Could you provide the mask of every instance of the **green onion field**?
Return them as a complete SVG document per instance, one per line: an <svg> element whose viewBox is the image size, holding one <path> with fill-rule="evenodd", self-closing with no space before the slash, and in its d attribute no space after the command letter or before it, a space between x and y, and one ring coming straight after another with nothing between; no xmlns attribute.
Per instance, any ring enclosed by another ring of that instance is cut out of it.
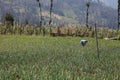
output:
<svg viewBox="0 0 120 80"><path fill-rule="evenodd" d="M99 44L100 56L99 60L97 57L96 44L95 38L85 38L84 39L88 40L87 46L83 47L80 45L80 40L84 38L77 37L60 37L40 36L30 36L20 35L22 36L17 35L11 36L13 35L1 35L0 38L0 80L120 80L120 41L108 40L99 39Z"/></svg>

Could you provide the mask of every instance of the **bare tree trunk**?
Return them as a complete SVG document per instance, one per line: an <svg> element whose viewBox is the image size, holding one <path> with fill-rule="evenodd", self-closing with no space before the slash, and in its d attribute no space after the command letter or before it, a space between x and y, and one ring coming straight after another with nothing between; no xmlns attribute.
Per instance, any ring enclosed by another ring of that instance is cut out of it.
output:
<svg viewBox="0 0 120 80"><path fill-rule="evenodd" d="M98 59L99 57L99 51L98 40L97 28L96 23L95 24L95 32L96 38L96 42L97 54Z"/></svg>
<svg viewBox="0 0 120 80"><path fill-rule="evenodd" d="M40 0L36 0L38 3L40 11L40 20L39 18L40 22L40 27L42 27L42 18L43 20L42 15L42 11L41 4Z"/></svg>
<svg viewBox="0 0 120 80"><path fill-rule="evenodd" d="M50 9L50 18L49 25L51 25L52 21L52 12L53 4L53 0L51 0Z"/></svg>
<svg viewBox="0 0 120 80"><path fill-rule="evenodd" d="M118 29L119 31L120 23L120 0L118 0Z"/></svg>
<svg viewBox="0 0 120 80"><path fill-rule="evenodd" d="M86 27L88 28L89 27L88 23L88 19L89 13L88 12L90 4L88 1L86 4L87 9L86 12Z"/></svg>
<svg viewBox="0 0 120 80"><path fill-rule="evenodd" d="M52 31L51 27L52 25L52 12L53 4L53 0L49 0L51 1L50 8L50 19L49 23L50 29L50 35Z"/></svg>
<svg viewBox="0 0 120 80"><path fill-rule="evenodd" d="M41 19L40 23L40 27L42 27L42 13L41 2L39 2L40 14L40 19Z"/></svg>

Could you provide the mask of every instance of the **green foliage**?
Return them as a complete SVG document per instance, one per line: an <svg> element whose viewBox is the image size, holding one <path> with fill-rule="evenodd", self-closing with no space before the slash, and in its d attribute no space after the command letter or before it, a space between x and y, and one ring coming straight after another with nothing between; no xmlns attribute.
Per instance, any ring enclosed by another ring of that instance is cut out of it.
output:
<svg viewBox="0 0 120 80"><path fill-rule="evenodd" d="M46 28L44 27L42 27L42 32L43 36L45 36L47 31L46 32Z"/></svg>
<svg viewBox="0 0 120 80"><path fill-rule="evenodd" d="M107 33L107 37L110 38L114 36L112 36L113 34L113 30L109 29Z"/></svg>
<svg viewBox="0 0 120 80"><path fill-rule="evenodd" d="M120 46L119 41L111 41L99 40L100 54L100 59L97 58L95 46L95 39L91 38L86 38L84 39L88 40L88 44L83 48L79 43L79 41L83 38L75 37L64 37L66 38L58 37L52 37L44 36L46 37L38 36L0 36L0 79L3 80L74 80L102 80L119 80L120 72L120 53L119 55L120 50Z"/></svg>
<svg viewBox="0 0 120 80"><path fill-rule="evenodd" d="M14 18L11 13L6 13L5 16L5 21L7 25L13 25L14 21Z"/></svg>
<svg viewBox="0 0 120 80"><path fill-rule="evenodd" d="M120 40L120 35L118 35L118 40Z"/></svg>
<svg viewBox="0 0 120 80"><path fill-rule="evenodd" d="M98 38L103 39L104 37L104 33L105 35L104 31L105 32L103 28L100 28L98 32Z"/></svg>

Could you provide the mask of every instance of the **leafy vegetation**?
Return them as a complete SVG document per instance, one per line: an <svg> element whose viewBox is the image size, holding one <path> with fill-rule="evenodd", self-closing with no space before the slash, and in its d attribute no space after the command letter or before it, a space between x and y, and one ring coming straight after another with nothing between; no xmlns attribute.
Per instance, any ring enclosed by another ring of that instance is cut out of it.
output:
<svg viewBox="0 0 120 80"><path fill-rule="evenodd" d="M37 36L17 36L19 35L14 36L10 35L12 36L0 36L0 79L3 80L18 80L16 79L25 80L39 80L37 79L44 80L74 80L87 80L85 79L94 80L119 80L120 78L120 66L120 53L119 55L120 49L119 51L120 46L119 41L111 41L99 40L100 55L100 59L97 58L95 40L94 38L86 38L84 39L88 40L88 44L84 47L82 47L79 43L79 41L83 38L77 37L53 37L45 36L47 37Z"/></svg>
<svg viewBox="0 0 120 80"><path fill-rule="evenodd" d="M9 13L6 13L5 17L5 21L7 25L13 25L14 21L14 17Z"/></svg>
<svg viewBox="0 0 120 80"><path fill-rule="evenodd" d="M18 25L10 26L12 25L5 25L1 24L0 27L0 35L41 35L46 36L50 35L55 37L56 36L70 36L74 37L72 36L77 37L77 36L82 37L90 37L94 38L95 36L95 31L94 27L86 28L88 27L82 26L66 26L62 27L58 26L59 27L46 26L48 27L44 26L40 27L38 26L32 26L28 25L24 26ZM120 31L115 30L111 29L100 28L100 26L97 31L98 31L98 38L100 39L109 38L107 39L111 38L114 39L114 38L120 40L119 38L120 34Z"/></svg>

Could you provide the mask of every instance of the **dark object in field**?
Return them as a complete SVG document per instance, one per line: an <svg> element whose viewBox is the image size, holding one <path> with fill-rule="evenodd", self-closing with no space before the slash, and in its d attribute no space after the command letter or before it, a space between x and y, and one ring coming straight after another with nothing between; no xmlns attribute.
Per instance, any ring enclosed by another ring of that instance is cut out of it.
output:
<svg viewBox="0 0 120 80"><path fill-rule="evenodd" d="M58 34L53 32L49 34L51 35L50 36L56 37L57 35L58 37Z"/></svg>
<svg viewBox="0 0 120 80"><path fill-rule="evenodd" d="M54 32L52 32L51 31L50 36L56 37L57 36L65 37L67 35L63 33L59 34Z"/></svg>
<svg viewBox="0 0 120 80"><path fill-rule="evenodd" d="M81 40L80 43L83 47L85 46L88 41L86 40Z"/></svg>

